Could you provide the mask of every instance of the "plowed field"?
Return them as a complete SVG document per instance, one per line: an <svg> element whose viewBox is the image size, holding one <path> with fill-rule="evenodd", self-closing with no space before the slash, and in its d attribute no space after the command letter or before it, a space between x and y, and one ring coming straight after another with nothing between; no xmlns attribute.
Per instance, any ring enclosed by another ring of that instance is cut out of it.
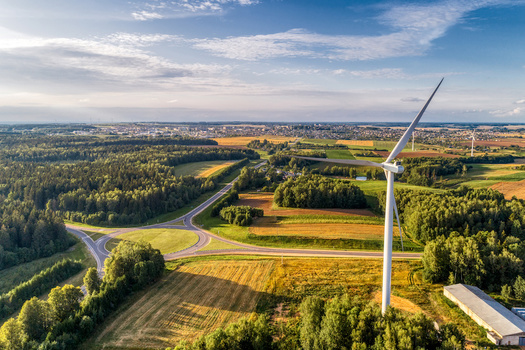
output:
<svg viewBox="0 0 525 350"><path fill-rule="evenodd" d="M274 260L248 261L230 260L232 261L209 261L189 263L178 267L175 271L133 303L120 308L120 313L108 324L104 331L92 341L97 344L102 344L106 347L143 348L164 348L175 345L181 340L193 340L203 334L209 333L215 329L226 325L252 313L270 275L274 264Z"/></svg>

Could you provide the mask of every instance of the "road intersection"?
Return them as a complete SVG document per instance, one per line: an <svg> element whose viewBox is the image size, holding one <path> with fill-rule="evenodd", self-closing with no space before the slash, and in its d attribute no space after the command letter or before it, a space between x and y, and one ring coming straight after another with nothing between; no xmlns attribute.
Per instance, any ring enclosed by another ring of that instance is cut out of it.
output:
<svg viewBox="0 0 525 350"><path fill-rule="evenodd" d="M86 244L90 252L94 257L97 263L97 269L99 274L103 275L104 264L105 260L109 257L110 253L105 246L109 240L125 233L140 230L157 228L187 230L194 232L199 238L197 243L190 247L180 251L163 255L166 260L171 260L195 256L209 255L238 254L282 256L313 257L334 257L383 258L383 253L379 251L375 252L367 251L322 250L304 249L272 248L249 245L229 240L202 229L193 224L193 218L207 208L221 197L232 188L238 177L237 177L214 195L194 209L188 213L178 218L162 223L140 227L126 228L119 228L99 238L94 242L92 238L82 231L85 228L71 224L66 224L66 229L79 238ZM209 244L212 238L239 248L215 250L200 250ZM421 253L394 253L393 258L414 259L420 259ZM261 162L256 166L257 168L262 166L267 162ZM183 225L176 225L182 221Z"/></svg>

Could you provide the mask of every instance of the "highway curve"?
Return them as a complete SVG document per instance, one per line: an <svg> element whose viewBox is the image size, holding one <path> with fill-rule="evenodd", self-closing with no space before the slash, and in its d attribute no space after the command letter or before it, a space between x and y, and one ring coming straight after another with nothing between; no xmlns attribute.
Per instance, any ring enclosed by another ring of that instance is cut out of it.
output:
<svg viewBox="0 0 525 350"><path fill-rule="evenodd" d="M198 242L192 246L184 250L164 255L165 260L171 260L195 256L211 255L232 254L266 255L279 256L324 257L346 257L369 258L382 258L383 252L359 251L325 250L301 249L275 248L260 247L241 243L229 240L206 231L194 225L192 221L194 217L211 205L229 190L230 190L238 178L235 179L203 203L188 213L176 219L163 223L139 227L127 228L119 228L108 234L101 237L95 241L82 231L82 227L77 226L70 224L66 225L67 230L81 239L87 245L90 252L94 257L97 263L97 269L102 276L103 273L104 261L108 258L110 253L105 247L106 243L111 239L128 232L139 230L156 228L173 229L182 229L194 232L199 238ZM239 249L233 249L198 251L210 243L211 238L239 247ZM414 259L420 259L421 253L393 253L393 258ZM256 168L263 166L267 161L256 164ZM183 221L183 225L173 225L179 221Z"/></svg>

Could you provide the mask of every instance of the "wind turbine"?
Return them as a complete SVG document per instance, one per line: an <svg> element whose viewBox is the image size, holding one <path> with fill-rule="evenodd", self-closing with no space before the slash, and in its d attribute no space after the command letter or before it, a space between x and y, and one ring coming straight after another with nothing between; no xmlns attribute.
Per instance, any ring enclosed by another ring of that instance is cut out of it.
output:
<svg viewBox="0 0 525 350"><path fill-rule="evenodd" d="M471 157L474 157L474 148L475 134L474 129L471 136L472 140L471 155Z"/></svg>
<svg viewBox="0 0 525 350"><path fill-rule="evenodd" d="M391 288L392 252L393 234L393 215L394 209L399 226L400 224L397 207L394 196L394 175L403 173L404 169L399 162L392 162L407 144L413 132L429 104L442 83L444 78L442 78L430 97L410 125L387 158L385 162L380 163L364 160L334 159L320 158L297 156L291 156L307 160L363 166L368 166L382 168L385 172L387 183L385 210L384 243L383 274L382 301L382 314L385 314L387 308L390 304Z"/></svg>

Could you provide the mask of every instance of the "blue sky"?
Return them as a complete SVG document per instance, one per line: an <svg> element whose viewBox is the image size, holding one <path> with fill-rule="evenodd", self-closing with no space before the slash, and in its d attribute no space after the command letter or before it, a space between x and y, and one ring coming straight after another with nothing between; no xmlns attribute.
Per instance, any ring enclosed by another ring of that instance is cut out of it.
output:
<svg viewBox="0 0 525 350"><path fill-rule="evenodd" d="M382 1L302 0L170 0L118 1L114 0L68 1L0 0L0 123L22 122L231 121L333 122L410 121L442 77L446 79L422 121L429 122L525 122L525 0Z"/></svg>

